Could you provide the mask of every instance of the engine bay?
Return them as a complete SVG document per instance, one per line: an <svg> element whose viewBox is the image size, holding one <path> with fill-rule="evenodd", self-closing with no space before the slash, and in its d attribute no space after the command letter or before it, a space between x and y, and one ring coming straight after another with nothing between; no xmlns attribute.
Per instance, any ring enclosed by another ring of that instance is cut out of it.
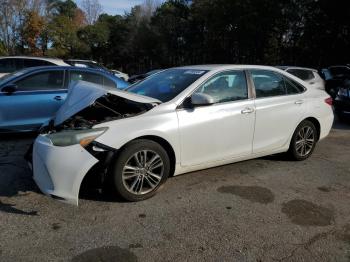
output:
<svg viewBox="0 0 350 262"><path fill-rule="evenodd" d="M98 124L115 120L132 117L146 112L153 108L155 105L147 103L141 103L133 101L111 94L107 94L95 100L95 102L57 126L54 126L54 120L51 120L48 126L43 127L39 133L47 133L58 132L64 130L70 130L89 129Z"/></svg>

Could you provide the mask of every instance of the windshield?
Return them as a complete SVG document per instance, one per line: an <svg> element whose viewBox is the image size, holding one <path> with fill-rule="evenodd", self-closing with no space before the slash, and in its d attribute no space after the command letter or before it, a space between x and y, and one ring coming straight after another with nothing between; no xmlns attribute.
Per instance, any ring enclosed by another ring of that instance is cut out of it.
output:
<svg viewBox="0 0 350 262"><path fill-rule="evenodd" d="M143 81L135 84L128 88L127 91L141 95L150 97L155 98L163 102L169 101L175 97L207 72L209 72L205 70L183 69L169 69L151 76Z"/></svg>
<svg viewBox="0 0 350 262"><path fill-rule="evenodd" d="M0 85L6 82L7 82L7 81L22 75L26 73L29 70L25 69L21 69L23 70L16 71L12 73L6 75L0 78Z"/></svg>

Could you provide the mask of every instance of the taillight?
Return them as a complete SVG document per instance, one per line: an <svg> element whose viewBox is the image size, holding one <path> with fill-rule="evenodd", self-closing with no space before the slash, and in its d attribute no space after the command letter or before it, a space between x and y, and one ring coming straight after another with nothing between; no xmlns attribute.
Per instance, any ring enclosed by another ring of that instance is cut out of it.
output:
<svg viewBox="0 0 350 262"><path fill-rule="evenodd" d="M325 101L328 105L332 106L333 104L333 100L330 96L329 98L325 99Z"/></svg>

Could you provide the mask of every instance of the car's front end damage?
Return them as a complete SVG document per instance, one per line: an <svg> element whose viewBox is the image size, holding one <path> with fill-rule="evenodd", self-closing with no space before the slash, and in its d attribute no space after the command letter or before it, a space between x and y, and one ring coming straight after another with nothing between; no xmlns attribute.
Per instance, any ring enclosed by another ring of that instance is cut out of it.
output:
<svg viewBox="0 0 350 262"><path fill-rule="evenodd" d="M122 119L138 116L148 111L157 105L157 101L140 96L121 91L108 91L96 85L84 82L80 82L71 87L72 91L68 95L66 102L58 112L55 118L42 128L39 135L34 144L32 154L33 176L35 181L42 192L56 199L77 205L78 201L80 188L83 180L88 173L94 171L98 180L103 181L110 162L113 157L117 153L117 149L94 141L108 131L108 127L101 127L101 124Z"/></svg>

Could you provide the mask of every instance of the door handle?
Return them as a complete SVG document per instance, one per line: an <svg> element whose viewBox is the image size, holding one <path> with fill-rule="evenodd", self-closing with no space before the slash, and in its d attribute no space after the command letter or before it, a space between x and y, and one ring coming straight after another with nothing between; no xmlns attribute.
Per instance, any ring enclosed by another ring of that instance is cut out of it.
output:
<svg viewBox="0 0 350 262"><path fill-rule="evenodd" d="M299 105L304 103L304 101L302 100L298 100L294 102L296 103L294 104Z"/></svg>
<svg viewBox="0 0 350 262"><path fill-rule="evenodd" d="M254 112L254 109L252 108L246 107L248 108L246 108L242 110L241 109L241 114L249 114Z"/></svg>
<svg viewBox="0 0 350 262"><path fill-rule="evenodd" d="M61 101L62 99L62 97L60 96L55 96L54 99L58 101Z"/></svg>

